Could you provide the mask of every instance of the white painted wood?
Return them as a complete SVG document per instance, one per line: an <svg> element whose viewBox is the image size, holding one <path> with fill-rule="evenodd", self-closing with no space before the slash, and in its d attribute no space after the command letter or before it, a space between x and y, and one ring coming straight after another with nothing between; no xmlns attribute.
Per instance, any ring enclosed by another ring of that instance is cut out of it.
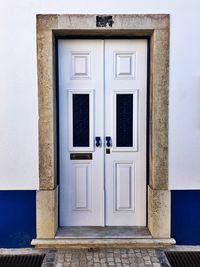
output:
<svg viewBox="0 0 200 267"><path fill-rule="evenodd" d="M112 137L112 146L110 150L111 154L105 154L105 177L106 199L106 225L113 226L145 226L146 224L146 102L147 74L147 44L146 40L105 40L105 135ZM133 94L133 147L116 147L116 95L119 93L128 94ZM123 60L119 59L123 56Z"/></svg>
<svg viewBox="0 0 200 267"><path fill-rule="evenodd" d="M60 144L60 226L101 226L105 225L114 226L146 226L146 101L147 45L146 40L59 40L59 80ZM88 94L90 101L90 145L86 147L73 147L73 105L72 100L73 94ZM116 138L116 99L118 94L131 94L133 98L133 145L129 147L117 147ZM70 160L71 152L75 153L92 152L93 160ZM105 136L111 136L111 145L110 154L106 154ZM101 137L101 147L95 147L95 136Z"/></svg>
<svg viewBox="0 0 200 267"><path fill-rule="evenodd" d="M134 79L135 77L135 66L136 62L135 56L135 52L126 52L120 51L122 52L114 52L114 68L115 78L118 79L125 79L130 78Z"/></svg>
<svg viewBox="0 0 200 267"><path fill-rule="evenodd" d="M72 79L89 79L90 77L90 52L73 52L71 53L72 69L71 67L72 75Z"/></svg>
<svg viewBox="0 0 200 267"><path fill-rule="evenodd" d="M92 196L92 185L91 174L92 176L91 169L91 162L87 162L89 163L76 163L72 164L72 174L70 178L72 179L72 192L75 192L72 196L73 204L73 211L78 211L83 210L87 211L91 210L92 205L91 200L92 202L91 194Z"/></svg>
<svg viewBox="0 0 200 267"><path fill-rule="evenodd" d="M134 211L134 206L135 202L134 198L135 194L135 172L134 163L132 162L123 161L114 163L114 210L117 211Z"/></svg>
<svg viewBox="0 0 200 267"><path fill-rule="evenodd" d="M60 142L59 146L60 160L60 226L104 226L104 186L103 182L104 176L104 147L94 147L94 142L95 136L99 136L103 138L104 134L103 109L103 95L104 91L103 84L103 41L99 40L60 40L59 43L59 124L59 138ZM90 108L90 143L89 147L73 147L72 136L73 136L72 123L72 95L77 93L80 94L89 94ZM91 152L93 156L93 160L70 160L70 153L78 153Z"/></svg>

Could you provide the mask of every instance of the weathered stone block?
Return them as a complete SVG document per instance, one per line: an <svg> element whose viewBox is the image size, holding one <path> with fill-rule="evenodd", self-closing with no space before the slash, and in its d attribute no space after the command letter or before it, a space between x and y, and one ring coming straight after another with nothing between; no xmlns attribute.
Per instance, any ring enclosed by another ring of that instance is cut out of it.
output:
<svg viewBox="0 0 200 267"><path fill-rule="evenodd" d="M154 239L155 238L170 238L170 211L171 195L170 191L166 190L154 190L150 188L152 187L148 187L148 227Z"/></svg>
<svg viewBox="0 0 200 267"><path fill-rule="evenodd" d="M55 169L57 168L55 166L56 164L54 152L55 151L54 144L46 144L44 145L40 145L39 152L39 179L40 177L39 186L40 190L51 190L55 188L57 180L56 173Z"/></svg>
<svg viewBox="0 0 200 267"><path fill-rule="evenodd" d="M52 190L43 191L41 190L36 192L36 220L37 234L37 238L54 238L57 230L58 224L58 213L57 215L58 207L58 186L56 189Z"/></svg>

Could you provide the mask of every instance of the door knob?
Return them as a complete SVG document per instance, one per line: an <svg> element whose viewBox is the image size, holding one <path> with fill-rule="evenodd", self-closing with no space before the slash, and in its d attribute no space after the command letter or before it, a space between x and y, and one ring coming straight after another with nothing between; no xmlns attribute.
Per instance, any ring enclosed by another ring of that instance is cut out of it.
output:
<svg viewBox="0 0 200 267"><path fill-rule="evenodd" d="M111 137L108 137L107 135L106 140L106 145L107 147L111 147Z"/></svg>
<svg viewBox="0 0 200 267"><path fill-rule="evenodd" d="M99 137L95 137L96 147L102 146L101 145L101 138Z"/></svg>

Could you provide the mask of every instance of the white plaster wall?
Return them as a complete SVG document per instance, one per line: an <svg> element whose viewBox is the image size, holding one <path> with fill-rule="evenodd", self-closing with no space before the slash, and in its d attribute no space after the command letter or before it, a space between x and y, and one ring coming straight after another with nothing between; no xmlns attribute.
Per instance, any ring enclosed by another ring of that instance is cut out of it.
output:
<svg viewBox="0 0 200 267"><path fill-rule="evenodd" d="M36 59L36 14L59 13L98 13L169 13L171 17L170 54L170 94L169 117L169 171L170 189L200 189L200 36L199 32L200 26L200 2L196 0L185 1L181 0L168 1L160 0L103 0L99 1L95 0L55 0L0 0L0 74L0 189L38 189L38 113Z"/></svg>

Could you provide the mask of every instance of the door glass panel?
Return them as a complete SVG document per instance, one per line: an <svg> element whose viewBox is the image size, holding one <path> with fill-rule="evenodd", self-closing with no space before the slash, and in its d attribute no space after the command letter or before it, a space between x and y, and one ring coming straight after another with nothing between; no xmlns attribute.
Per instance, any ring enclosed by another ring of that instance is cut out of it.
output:
<svg viewBox="0 0 200 267"><path fill-rule="evenodd" d="M117 94L116 97L116 137L116 141L117 147L132 147L133 145L133 94Z"/></svg>
<svg viewBox="0 0 200 267"><path fill-rule="evenodd" d="M73 94L73 147L89 147L89 94Z"/></svg>

